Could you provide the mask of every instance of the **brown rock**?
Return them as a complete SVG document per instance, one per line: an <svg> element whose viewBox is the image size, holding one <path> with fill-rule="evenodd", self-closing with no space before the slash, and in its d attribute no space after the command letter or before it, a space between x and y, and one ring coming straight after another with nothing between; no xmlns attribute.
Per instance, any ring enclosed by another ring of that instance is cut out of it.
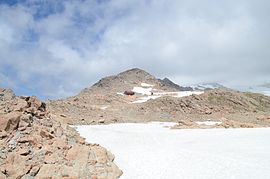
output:
<svg viewBox="0 0 270 179"><path fill-rule="evenodd" d="M270 120L270 116L262 115L260 116L259 117L258 115L257 120L261 120L265 121Z"/></svg>
<svg viewBox="0 0 270 179"><path fill-rule="evenodd" d="M31 97L28 99L28 103L30 104L30 107L35 107L37 110L40 106L41 108L42 102L41 101L36 98L38 97L33 97L35 96Z"/></svg>
<svg viewBox="0 0 270 179"><path fill-rule="evenodd" d="M95 175L91 176L91 179L97 179L97 177L98 176Z"/></svg>
<svg viewBox="0 0 270 179"><path fill-rule="evenodd" d="M68 150L68 152L66 156L66 159L69 160L75 160L76 158L81 156L83 151L81 151L81 147L80 147L76 145L74 146L72 146L72 148Z"/></svg>
<svg viewBox="0 0 270 179"><path fill-rule="evenodd" d="M57 156L52 154L48 154L50 155L46 155L44 159L44 163L47 164L55 164L57 160Z"/></svg>
<svg viewBox="0 0 270 179"><path fill-rule="evenodd" d="M99 146L95 146L97 147L93 147L93 150L96 156L96 159L98 163L104 164L106 163L108 158L107 157L107 153L106 151L103 147Z"/></svg>
<svg viewBox="0 0 270 179"><path fill-rule="evenodd" d="M6 101L11 100L15 98L15 96L14 92L10 89L8 89L0 88L0 101Z"/></svg>
<svg viewBox="0 0 270 179"><path fill-rule="evenodd" d="M207 115L212 114L212 112L209 108L208 110L205 111L205 114L209 114Z"/></svg>
<svg viewBox="0 0 270 179"><path fill-rule="evenodd" d="M63 114L60 114L60 116L66 118L67 116Z"/></svg>
<svg viewBox="0 0 270 179"><path fill-rule="evenodd" d="M1 166L5 168L1 169L3 171L10 177L8 178L20 178L28 172L29 168L27 166L26 162L23 157L18 154L13 153L9 154L6 160L6 164L3 166ZM17 165L16 166L16 167L13 166Z"/></svg>
<svg viewBox="0 0 270 179"><path fill-rule="evenodd" d="M19 154L25 156L29 154L30 154L31 151L29 149L25 148L21 149L18 151Z"/></svg>
<svg viewBox="0 0 270 179"><path fill-rule="evenodd" d="M6 179L7 178L6 175L1 172L0 173L0 179Z"/></svg>
<svg viewBox="0 0 270 179"><path fill-rule="evenodd" d="M77 135L76 140L79 144L85 144L85 139L79 136L78 137Z"/></svg>
<svg viewBox="0 0 270 179"><path fill-rule="evenodd" d="M9 113L0 117L0 131L12 131L17 129L19 124L21 113L19 112L11 112L13 113Z"/></svg>
<svg viewBox="0 0 270 179"><path fill-rule="evenodd" d="M47 178L90 178L93 173L99 178L117 178L112 176L117 176L121 171L112 163L111 156L101 149L99 150L92 150L92 146L90 144L86 144L83 138L79 137L79 135L67 125L62 124L51 118L60 115L50 115L49 111L46 111L46 104L33 97L15 97L6 102L1 101L1 88L0 91L0 139L6 139L0 141L1 148L0 165L0 178Z"/></svg>
<svg viewBox="0 0 270 179"><path fill-rule="evenodd" d="M52 164L43 164L39 170L39 171L36 176L37 179L50 178L61 178L61 172L60 174L61 166L62 165Z"/></svg>
<svg viewBox="0 0 270 179"><path fill-rule="evenodd" d="M14 107L14 111L21 111L21 112L26 108L28 107L28 103L24 100L18 100L18 101Z"/></svg>
<svg viewBox="0 0 270 179"><path fill-rule="evenodd" d="M6 137L7 137L7 132L5 131L1 131L0 134L0 139L2 139Z"/></svg>
<svg viewBox="0 0 270 179"><path fill-rule="evenodd" d="M37 142L34 137L26 136L24 137L22 137L16 141L20 142L18 143L27 143L27 142L32 144L36 144Z"/></svg>
<svg viewBox="0 0 270 179"><path fill-rule="evenodd" d="M30 107L25 110L25 111L33 115L37 115L38 113L37 108L33 107Z"/></svg>
<svg viewBox="0 0 270 179"><path fill-rule="evenodd" d="M100 123L105 123L105 119L101 119L97 122Z"/></svg>
<svg viewBox="0 0 270 179"><path fill-rule="evenodd" d="M29 173L31 177L32 176L36 176L40 169L40 167L38 166L34 166Z"/></svg>
<svg viewBox="0 0 270 179"><path fill-rule="evenodd" d="M29 114L23 114L20 119L21 120L27 123L31 123L33 120L33 116Z"/></svg>
<svg viewBox="0 0 270 179"><path fill-rule="evenodd" d="M52 134L45 130L41 130L40 133L41 137L45 138L49 138L50 139L54 138L54 136Z"/></svg>
<svg viewBox="0 0 270 179"><path fill-rule="evenodd" d="M26 122L22 120L20 120L18 128L25 128L30 126L30 123Z"/></svg>
<svg viewBox="0 0 270 179"><path fill-rule="evenodd" d="M66 150L70 148L69 147L66 140L57 138L54 142L53 145L54 146L58 148L58 149L62 149Z"/></svg>

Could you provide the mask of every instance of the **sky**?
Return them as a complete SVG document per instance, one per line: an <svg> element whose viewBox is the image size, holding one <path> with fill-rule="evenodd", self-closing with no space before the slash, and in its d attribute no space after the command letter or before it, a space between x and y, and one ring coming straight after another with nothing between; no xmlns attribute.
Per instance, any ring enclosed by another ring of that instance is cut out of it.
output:
<svg viewBox="0 0 270 179"><path fill-rule="evenodd" d="M90 86L104 76L112 75L131 68L137 67L143 69L160 78L168 77L180 85L188 85L206 82L218 82L229 86L238 85L255 85L270 82L270 1L266 0L222 0L218 1L210 0L64 0L0 0L0 86L11 88L19 95L36 95L43 99L55 99L77 94L82 89Z"/></svg>

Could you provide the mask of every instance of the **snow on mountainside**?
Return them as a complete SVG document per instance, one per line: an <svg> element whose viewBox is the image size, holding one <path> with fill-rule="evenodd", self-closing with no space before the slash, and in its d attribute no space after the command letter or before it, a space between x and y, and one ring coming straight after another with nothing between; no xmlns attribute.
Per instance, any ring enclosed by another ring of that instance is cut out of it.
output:
<svg viewBox="0 0 270 179"><path fill-rule="evenodd" d="M207 90L212 89L225 88L224 86L218 83L201 83L203 84L192 85L191 87L195 90Z"/></svg>

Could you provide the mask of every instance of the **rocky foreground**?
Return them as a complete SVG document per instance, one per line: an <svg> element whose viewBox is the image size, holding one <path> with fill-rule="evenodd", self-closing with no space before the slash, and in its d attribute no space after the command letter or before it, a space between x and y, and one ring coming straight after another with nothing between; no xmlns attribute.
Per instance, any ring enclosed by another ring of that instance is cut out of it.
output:
<svg viewBox="0 0 270 179"><path fill-rule="evenodd" d="M113 163L114 156L104 148L96 144L88 144L71 128L67 125L59 122L51 116L47 109L46 104L40 101L35 97L16 97L12 91L0 88L0 93L0 156L0 178L68 178L90 178L94 179L101 178L119 178L123 172Z"/></svg>

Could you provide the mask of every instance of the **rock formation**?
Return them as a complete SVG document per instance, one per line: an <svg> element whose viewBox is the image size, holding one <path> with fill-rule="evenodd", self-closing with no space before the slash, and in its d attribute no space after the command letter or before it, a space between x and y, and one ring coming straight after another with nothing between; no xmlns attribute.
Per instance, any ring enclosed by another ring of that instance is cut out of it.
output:
<svg viewBox="0 0 270 179"><path fill-rule="evenodd" d="M161 80L160 78L159 81L165 86L171 86L169 87L174 88L179 91L193 91L193 88L191 87L186 87L180 86L177 84L176 84L169 79L168 78L164 78L164 79Z"/></svg>
<svg viewBox="0 0 270 179"><path fill-rule="evenodd" d="M113 162L114 156L105 149L97 144L87 144L84 139L78 136L77 132L66 124L62 124L52 117L47 109L46 104L40 101L35 97L16 97L11 90L0 89L0 149L0 178L105 178L120 178L121 172Z"/></svg>

